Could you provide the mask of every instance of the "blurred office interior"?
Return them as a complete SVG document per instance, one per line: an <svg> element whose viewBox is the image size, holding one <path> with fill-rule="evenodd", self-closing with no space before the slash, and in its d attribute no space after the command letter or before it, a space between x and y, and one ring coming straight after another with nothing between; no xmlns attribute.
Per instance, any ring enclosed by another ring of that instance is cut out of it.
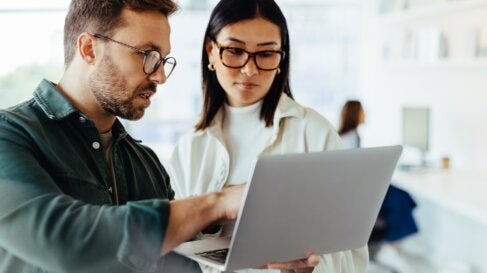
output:
<svg viewBox="0 0 487 273"><path fill-rule="evenodd" d="M377 146L394 144L405 144L403 156L392 183L408 191L419 202L415 214L421 232L405 243L404 257L417 272L460 273L487 273L487 256L483 248L487 245L487 171L487 106L487 0L277 0L288 19L291 42L291 87L297 101L315 109L337 126L340 108L347 99L359 99L364 105L368 119L360 129L363 146ZM0 54L0 109L28 99L42 77L58 82L63 70L63 24L69 0L35 1L31 0L1 1L0 3L0 35L2 39ZM218 0L178 0L181 10L169 19L172 25L172 54L178 61L177 68L167 83L159 87L152 106L141 121L125 123L131 134L153 148L163 161L168 158L175 143L181 134L192 128L200 110L200 58L203 35L210 11ZM384 269L373 267L370 272L380 272Z"/></svg>

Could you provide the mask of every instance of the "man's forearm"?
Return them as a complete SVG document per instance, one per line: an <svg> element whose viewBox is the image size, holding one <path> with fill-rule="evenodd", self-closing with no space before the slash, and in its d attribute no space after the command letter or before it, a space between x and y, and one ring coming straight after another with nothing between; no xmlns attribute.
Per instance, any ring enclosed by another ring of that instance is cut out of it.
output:
<svg viewBox="0 0 487 273"><path fill-rule="evenodd" d="M192 238L208 225L222 217L217 210L218 201L221 194L220 192L215 192L196 197L193 197L179 200L171 201L170 206L170 214L169 223L167 228L163 245L161 249L161 255L165 254L180 244Z"/></svg>

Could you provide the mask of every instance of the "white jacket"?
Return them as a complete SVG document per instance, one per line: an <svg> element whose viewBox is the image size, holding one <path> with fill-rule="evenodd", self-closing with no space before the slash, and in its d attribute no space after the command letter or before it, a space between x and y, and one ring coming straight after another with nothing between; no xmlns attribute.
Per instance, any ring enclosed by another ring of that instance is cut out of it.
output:
<svg viewBox="0 0 487 273"><path fill-rule="evenodd" d="M223 142L222 129L224 111L222 107L216 115L210 127L203 131L191 132L184 135L177 144L167 167L172 179L172 186L176 194L176 198L182 198L222 189L227 181L230 165L228 152ZM283 94L280 99L274 117L273 136L261 155L321 151L341 148L341 140L332 125L323 117L315 111L301 106L287 96ZM328 273L360 273L365 272L368 262L368 252L366 247L360 249L341 252L320 256L320 263L313 272ZM213 272L208 268L204 267L204 272ZM263 270L255 270L255 272L263 272Z"/></svg>

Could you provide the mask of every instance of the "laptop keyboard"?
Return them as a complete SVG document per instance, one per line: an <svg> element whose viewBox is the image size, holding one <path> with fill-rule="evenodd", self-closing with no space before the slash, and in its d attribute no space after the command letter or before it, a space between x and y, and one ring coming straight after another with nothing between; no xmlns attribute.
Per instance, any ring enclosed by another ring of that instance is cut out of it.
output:
<svg viewBox="0 0 487 273"><path fill-rule="evenodd" d="M195 253L195 254L211 260L216 261L220 263L224 264L228 253L229 248L224 248L226 249L218 249L210 251L201 252L199 253Z"/></svg>

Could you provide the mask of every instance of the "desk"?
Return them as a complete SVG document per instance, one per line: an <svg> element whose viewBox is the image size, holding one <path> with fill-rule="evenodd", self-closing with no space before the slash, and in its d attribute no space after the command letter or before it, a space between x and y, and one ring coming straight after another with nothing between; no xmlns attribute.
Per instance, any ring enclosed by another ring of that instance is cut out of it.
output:
<svg viewBox="0 0 487 273"><path fill-rule="evenodd" d="M397 171L393 174L392 184L407 191L411 194L428 200L440 206L468 217L483 224L487 227L487 175L455 171L429 170L414 170L409 172Z"/></svg>
<svg viewBox="0 0 487 273"><path fill-rule="evenodd" d="M426 250L425 258L440 268L446 263L453 261L471 266L473 273L487 273L487 256L485 248L487 244L487 175L457 171L427 170L415 170L406 172L397 170L393 175L392 184L410 193L418 204L415 215L420 230L419 241Z"/></svg>

